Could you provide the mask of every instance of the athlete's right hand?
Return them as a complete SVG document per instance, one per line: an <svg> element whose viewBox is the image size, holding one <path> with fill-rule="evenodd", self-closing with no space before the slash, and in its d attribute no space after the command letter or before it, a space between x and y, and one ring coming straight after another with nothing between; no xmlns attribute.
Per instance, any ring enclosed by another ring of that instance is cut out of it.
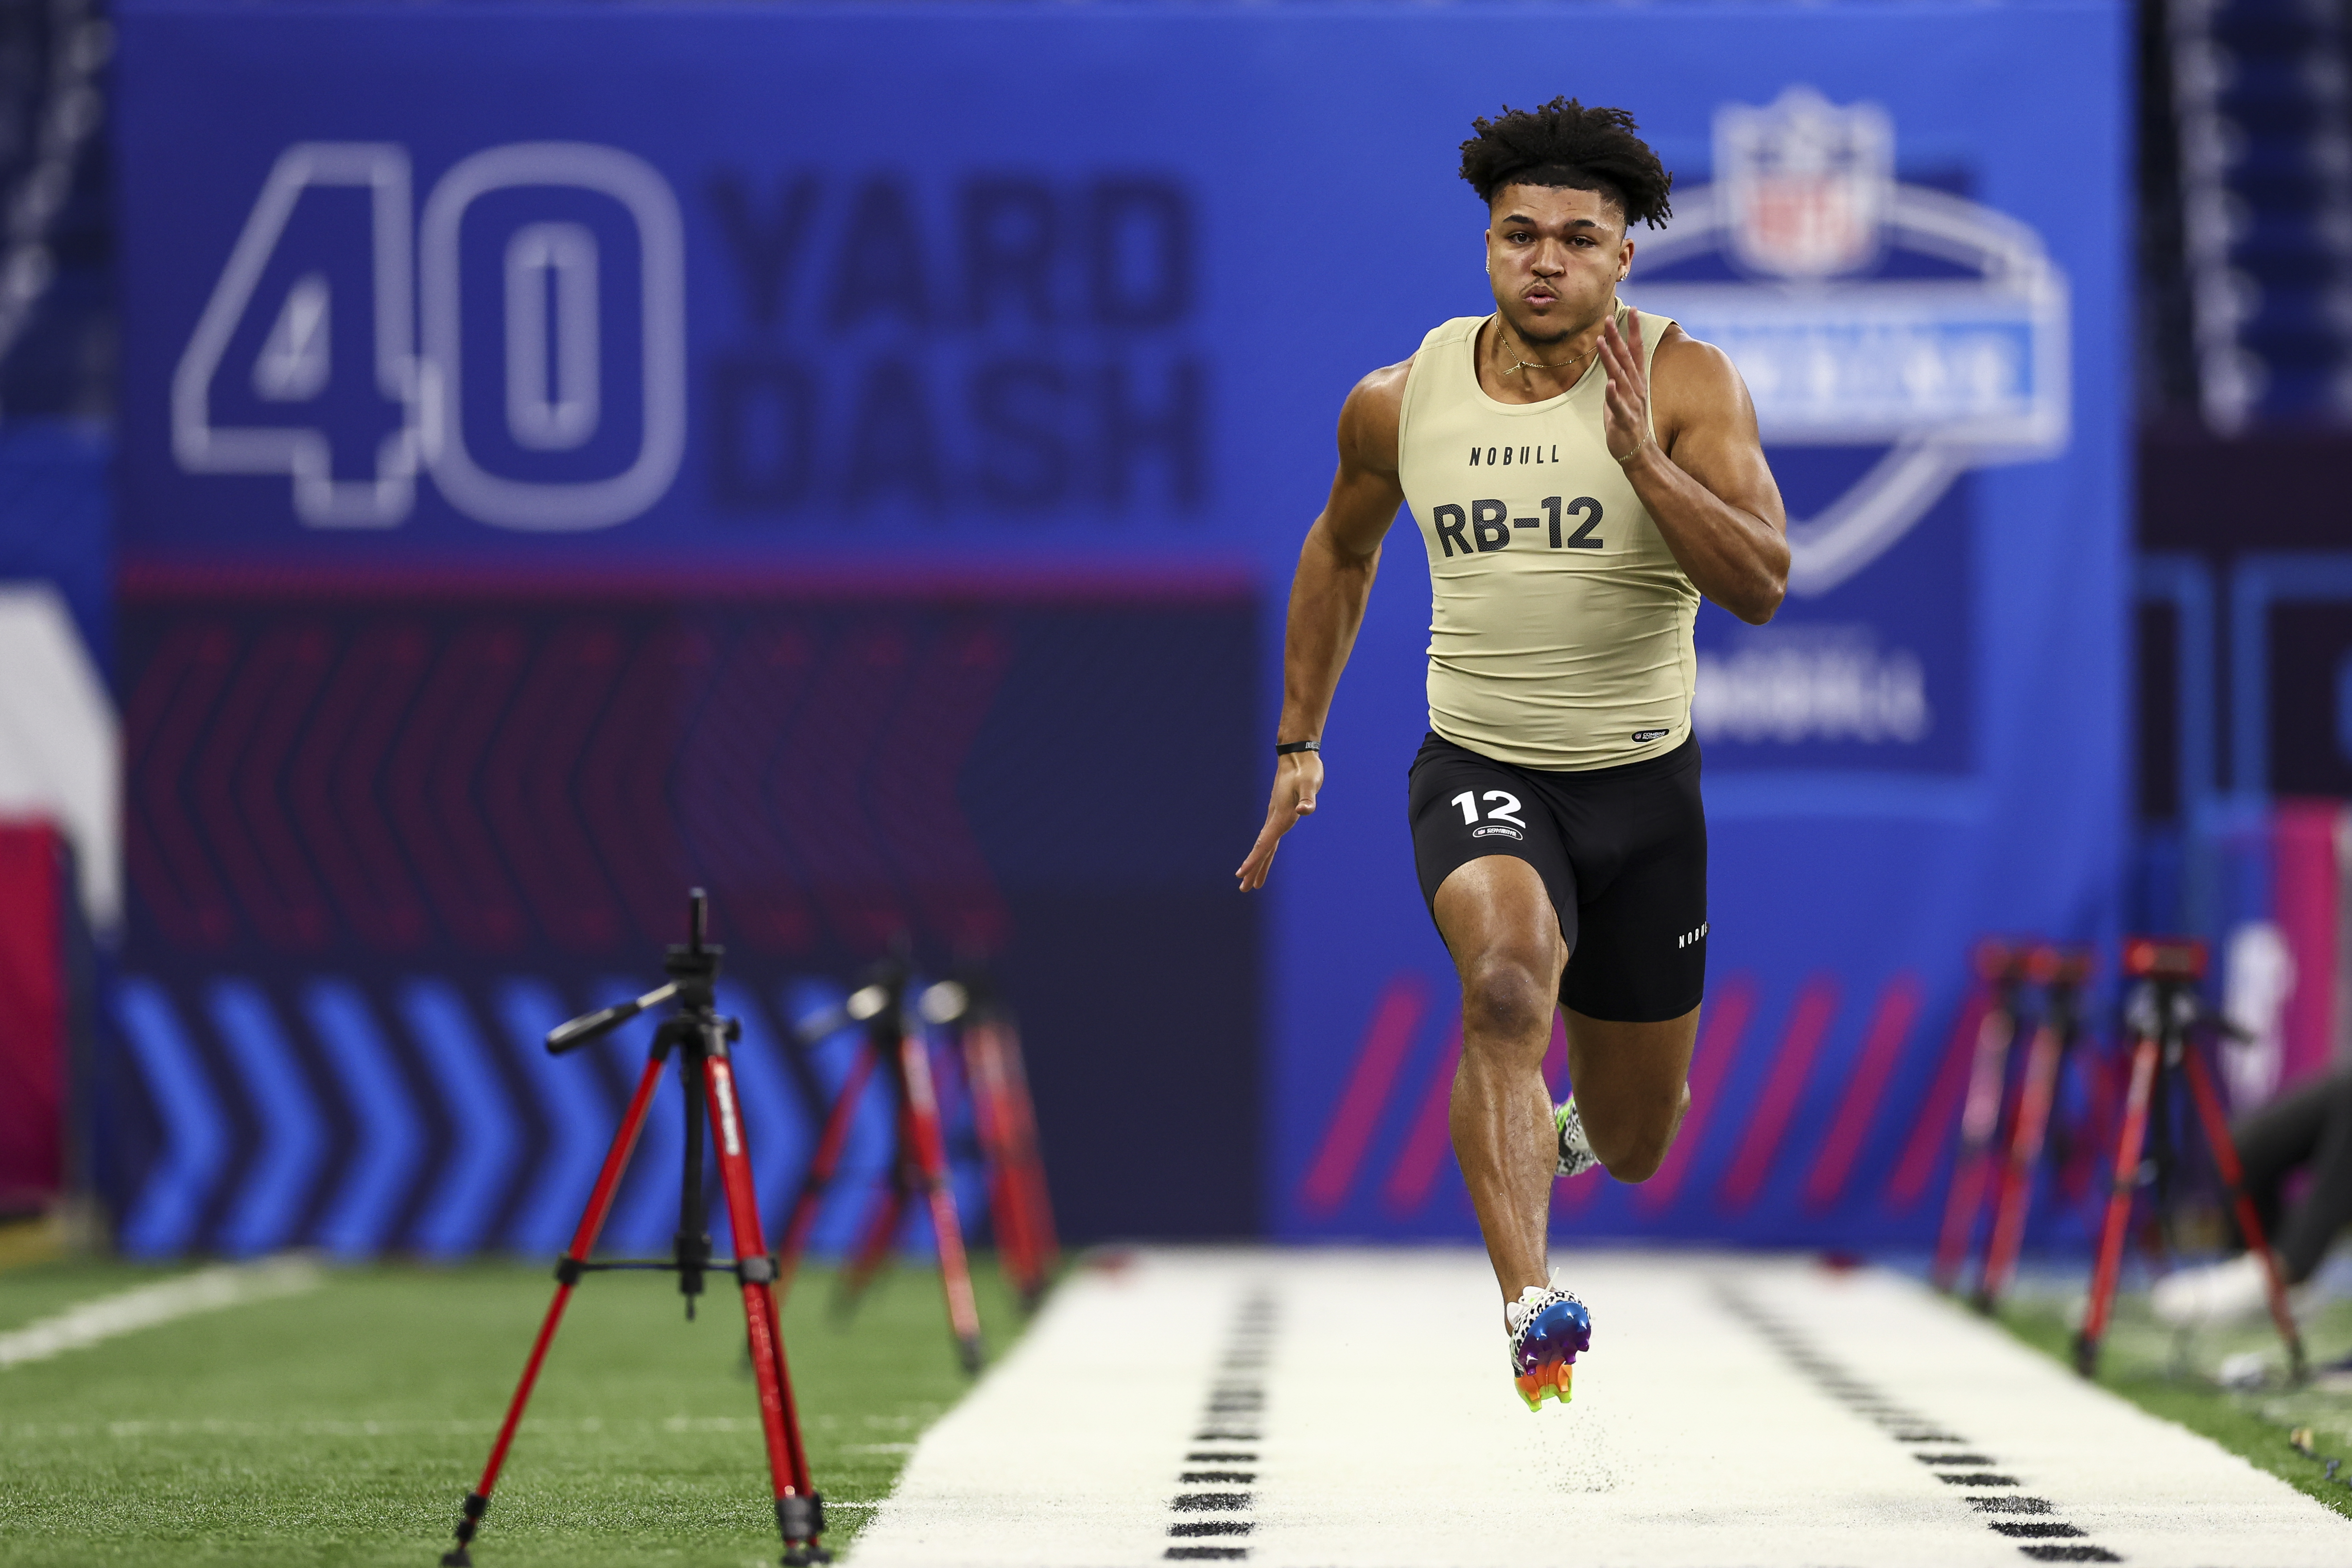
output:
<svg viewBox="0 0 2352 1568"><path fill-rule="evenodd" d="M1303 752L1278 757L1265 821L1249 852L1235 873L1242 892L1257 889L1264 884L1282 836L1316 810L1317 799L1324 776L1319 753Z"/></svg>

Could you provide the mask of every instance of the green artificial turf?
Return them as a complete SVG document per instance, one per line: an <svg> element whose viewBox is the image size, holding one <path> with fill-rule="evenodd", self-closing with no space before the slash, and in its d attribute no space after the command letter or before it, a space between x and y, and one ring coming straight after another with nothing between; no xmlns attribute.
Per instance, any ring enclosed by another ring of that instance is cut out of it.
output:
<svg viewBox="0 0 2352 1568"><path fill-rule="evenodd" d="M431 1565L449 1544L460 1499L473 1485L552 1287L544 1267L485 1264L446 1269L391 1265L331 1270L319 1290L192 1316L0 1373L0 1564L77 1568L89 1564ZM594 1275L576 1293L473 1552L479 1568L630 1563L743 1566L776 1561L779 1548L738 1301L721 1275L691 1325L666 1276ZM841 1549L894 1483L915 1440L970 1385L955 1361L934 1273L909 1267L885 1275L853 1322L831 1315L832 1277L805 1270L786 1304L786 1341L815 1478L828 1511L827 1544ZM0 1332L175 1271L59 1260L0 1271ZM983 1259L974 1275L991 1352L1008 1349L1023 1322L1002 1276Z"/></svg>
<svg viewBox="0 0 2352 1568"><path fill-rule="evenodd" d="M2288 1385L2281 1341L2267 1318L2181 1336L2155 1321L2144 1294L2120 1296L2099 1362L2097 1382L2150 1412L2195 1431L2351 1518L2352 1489L2326 1478L2326 1458L2346 1461L2336 1474L2352 1479L2352 1380L2339 1375ZM2072 1367L2074 1360L2071 1302L2058 1297L2042 1297L2006 1304L2000 1319L2016 1336ZM2305 1313L2302 1324L2309 1361L2315 1366L2340 1359L2352 1348L2352 1301L2338 1301ZM2263 1355L2268 1375L2264 1386L2243 1390L2222 1387L2217 1379L2225 1357L2250 1352ZM2295 1450L2288 1437L2297 1427L2310 1427L2317 1459Z"/></svg>

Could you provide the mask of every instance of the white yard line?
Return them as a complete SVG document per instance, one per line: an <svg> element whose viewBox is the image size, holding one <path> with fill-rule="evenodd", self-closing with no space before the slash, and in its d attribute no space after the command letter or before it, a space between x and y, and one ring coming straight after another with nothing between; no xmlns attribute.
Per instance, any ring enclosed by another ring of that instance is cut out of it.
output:
<svg viewBox="0 0 2352 1568"><path fill-rule="evenodd" d="M77 1304L58 1314L0 1334L0 1370L44 1360L194 1314L308 1291L321 1283L323 1273L315 1264L300 1259L277 1259L250 1264L214 1265L187 1274Z"/></svg>
<svg viewBox="0 0 2352 1568"><path fill-rule="evenodd" d="M2202 1439L2139 1411L1906 1281L1871 1270L1832 1273L1807 1262L1681 1254L1582 1253L1568 1258L1566 1281L1593 1307L1595 1344L1579 1366L1575 1404L1529 1416L1510 1389L1491 1276L1477 1254L1434 1250L1152 1252L1072 1279L1009 1359L921 1440L897 1490L859 1536L853 1568L1142 1568L1175 1561L1242 1561L1266 1568L1520 1568L1556 1562L1603 1568L2022 1568L2035 1561L2121 1561L2160 1568L2337 1568L2352 1560L2352 1523ZM1270 1301L1256 1339L1245 1304Z"/></svg>

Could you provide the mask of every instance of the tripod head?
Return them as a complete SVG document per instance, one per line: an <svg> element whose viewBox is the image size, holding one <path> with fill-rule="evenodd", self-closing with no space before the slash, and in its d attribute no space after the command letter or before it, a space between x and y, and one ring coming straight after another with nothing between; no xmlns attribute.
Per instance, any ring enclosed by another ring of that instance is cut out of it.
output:
<svg viewBox="0 0 2352 1568"><path fill-rule="evenodd" d="M561 1055L602 1037L648 1009L674 1000L677 1011L656 1030L651 1049L656 1068L676 1048L686 1107L681 1215L670 1261L647 1266L676 1270L690 1320L707 1272L713 1268L710 1239L705 1229L704 1169L702 1105L707 1062L727 1057L729 1043L740 1038L740 1022L717 1014L715 989L724 949L708 941L708 898L705 890L697 886L688 893L688 942L667 946L663 967L671 978L664 985L635 998L577 1017L550 1031L545 1041L549 1053ZM740 1270L741 1262L715 1266Z"/></svg>
<svg viewBox="0 0 2352 1568"><path fill-rule="evenodd" d="M708 943L708 897L705 890L698 886L689 891L688 943L667 946L664 966L670 982L637 998L574 1018L551 1030L544 1040L549 1054L559 1055L593 1041L647 1009L676 998L682 1012L700 1013L715 1007L715 985L725 948Z"/></svg>
<svg viewBox="0 0 2352 1568"><path fill-rule="evenodd" d="M2130 938L2126 944L2123 957L2124 973L2129 977L2192 985L2202 979L2208 965L2206 944L2195 938L2158 938L2141 936Z"/></svg>
<svg viewBox="0 0 2352 1568"><path fill-rule="evenodd" d="M2028 977L2035 983L2046 988L2071 991L2079 990L2089 982L2093 967L2093 953L2088 947L2045 944L2036 946L2027 956Z"/></svg>
<svg viewBox="0 0 2352 1568"><path fill-rule="evenodd" d="M908 992L913 977L909 946L903 936L893 943L888 953L867 969L858 988L851 992L842 1005L841 1015L866 1027L869 1033L878 1038L890 1038L908 1024Z"/></svg>
<svg viewBox="0 0 2352 1568"><path fill-rule="evenodd" d="M938 1025L977 1023L1003 1019L1006 1013L998 987L987 968L976 960L960 964L951 977L934 982L924 988L917 999L918 1011L926 1021Z"/></svg>
<svg viewBox="0 0 2352 1568"><path fill-rule="evenodd" d="M2199 988L2208 970L2208 946L2196 938L2132 937L2125 943L2123 972L2137 983L2126 1005L2126 1023L2137 1032L2164 1040L2168 1062L2182 1049L2190 1031L2200 1029L2240 1041L2253 1039L2249 1031L2209 1005Z"/></svg>
<svg viewBox="0 0 2352 1568"><path fill-rule="evenodd" d="M697 887L689 890L688 942L683 945L669 945L666 949L664 967L670 977L681 1009L698 1011L715 1007L715 985L725 949L708 942L708 898L704 889Z"/></svg>
<svg viewBox="0 0 2352 1568"><path fill-rule="evenodd" d="M2011 992L2026 979L2029 950L2025 946L1998 938L1988 937L1979 941L1972 952L1972 962L1979 979L1989 986Z"/></svg>
<svg viewBox="0 0 2352 1568"><path fill-rule="evenodd" d="M2093 974L2094 956L2090 947L2038 943L2031 947L2014 950L2021 966L2021 980L2041 988L2043 1024L2057 1030L2062 1051L2072 1045L2082 1016L2084 995Z"/></svg>

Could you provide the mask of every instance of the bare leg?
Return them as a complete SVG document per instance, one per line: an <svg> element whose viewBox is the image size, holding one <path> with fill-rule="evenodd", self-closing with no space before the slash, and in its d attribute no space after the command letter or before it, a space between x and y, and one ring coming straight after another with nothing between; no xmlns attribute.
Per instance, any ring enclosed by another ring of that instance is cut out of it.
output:
<svg viewBox="0 0 2352 1568"><path fill-rule="evenodd" d="M1671 1145L1690 1102L1687 1080L1700 1010L1696 1008L1676 1019L1642 1023L1599 1020L1564 1009L1570 1079L1591 1150L1616 1180L1639 1184L1655 1174Z"/></svg>
<svg viewBox="0 0 2352 1568"><path fill-rule="evenodd" d="M1541 1069L1567 950L1544 883L1531 865L1508 855L1491 855L1466 862L1448 875L1433 902L1437 923L1456 964L1463 995L1463 1052L1449 1103L1451 1137L1506 1303L1547 1280L1547 1235L1556 1151L1551 1108Z"/></svg>

